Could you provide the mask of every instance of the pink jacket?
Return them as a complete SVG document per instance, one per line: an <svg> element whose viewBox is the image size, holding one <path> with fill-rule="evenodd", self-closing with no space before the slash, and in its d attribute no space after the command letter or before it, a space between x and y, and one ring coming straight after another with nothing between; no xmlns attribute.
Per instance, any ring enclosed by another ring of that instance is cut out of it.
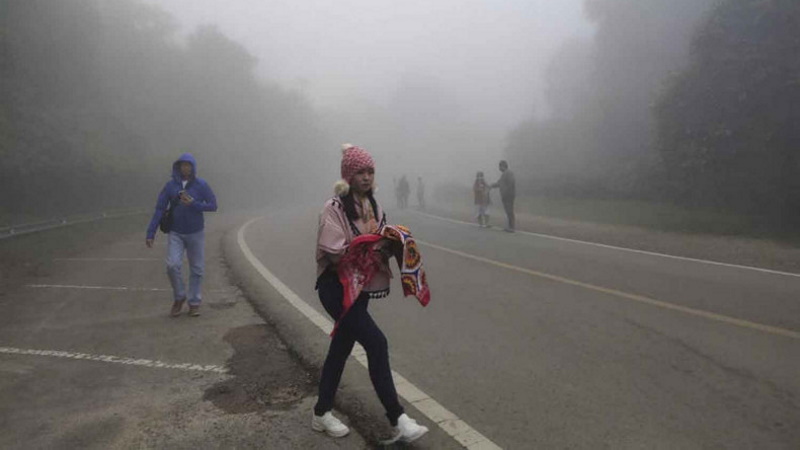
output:
<svg viewBox="0 0 800 450"><path fill-rule="evenodd" d="M317 269L317 278L334 262L327 255L343 256L352 241L359 235L377 232L377 230L367 230L367 224L359 219L351 223L347 217L339 197L333 197L326 202L319 216L319 223L316 253ZM375 274L370 283L364 288L364 292L388 292L392 275L391 271L387 263L383 263L380 272ZM387 222L381 206L377 204L376 218L378 229ZM362 215L360 210L358 215Z"/></svg>

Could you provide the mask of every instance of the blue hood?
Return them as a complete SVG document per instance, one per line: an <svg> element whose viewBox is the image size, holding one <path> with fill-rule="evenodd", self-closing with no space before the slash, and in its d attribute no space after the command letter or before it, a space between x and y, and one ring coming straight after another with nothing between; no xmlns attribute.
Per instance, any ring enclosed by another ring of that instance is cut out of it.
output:
<svg viewBox="0 0 800 450"><path fill-rule="evenodd" d="M197 166L195 158L189 153L185 153L173 163L172 177L164 186L159 194L154 213L147 230L147 239L154 238L160 221L164 213L168 208L172 211L173 217L172 231L184 234L191 234L204 230L204 222L203 213L217 211L216 197L208 184L201 178L197 177ZM186 186L182 186L180 172L178 165L183 162L189 162L192 166L192 173L189 181ZM187 205L176 201L179 193L184 190L195 200Z"/></svg>
<svg viewBox="0 0 800 450"><path fill-rule="evenodd" d="M192 171L190 179L196 178L197 170L197 164L195 159L191 153L184 153L173 163L172 172L172 177L176 182L180 182L182 178L181 177L179 166L180 162L188 162L192 164Z"/></svg>

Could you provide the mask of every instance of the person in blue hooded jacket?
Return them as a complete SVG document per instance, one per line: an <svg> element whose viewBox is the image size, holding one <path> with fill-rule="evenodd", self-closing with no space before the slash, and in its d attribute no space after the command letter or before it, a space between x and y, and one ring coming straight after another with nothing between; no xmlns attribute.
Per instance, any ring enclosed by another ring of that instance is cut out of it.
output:
<svg viewBox="0 0 800 450"><path fill-rule="evenodd" d="M168 276L173 289L174 299L171 311L173 317L180 316L184 303L188 300L189 316L198 316L201 303L201 285L204 273L204 212L212 212L217 210L216 197L207 182L197 176L197 164L195 158L189 153L185 153L173 163L171 180L167 182L159 194L154 213L147 229L146 244L148 248L152 248L156 232L162 217L169 205L172 211L172 225L168 235L168 242L166 262ZM181 272L184 251L186 253L190 269L189 288L187 293Z"/></svg>

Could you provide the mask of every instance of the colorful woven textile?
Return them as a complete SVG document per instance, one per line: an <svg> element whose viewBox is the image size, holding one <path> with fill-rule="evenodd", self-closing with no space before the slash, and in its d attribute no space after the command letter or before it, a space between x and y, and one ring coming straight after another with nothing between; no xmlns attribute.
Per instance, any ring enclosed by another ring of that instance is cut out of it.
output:
<svg viewBox="0 0 800 450"><path fill-rule="evenodd" d="M398 251L394 254L398 260L398 265L400 266L401 280L405 297L412 295L416 297L422 306L427 306L430 300L430 291L428 286L426 274L423 267L421 254L420 254L415 241L411 233L407 227L400 225L386 225L378 232L384 237L400 244L392 247Z"/></svg>
<svg viewBox="0 0 800 450"><path fill-rule="evenodd" d="M422 306L427 306L430 300L430 291L427 283L427 279L422 263L422 257L408 228L401 225L384 225L377 233L358 236L351 243L347 251L337 265L338 277L343 286L343 311L341 316L337 321L331 336L335 334L339 323L367 285L382 266L382 256L379 250L382 246L388 245L400 266L401 280L404 296L414 295ZM392 242L380 242L388 239Z"/></svg>

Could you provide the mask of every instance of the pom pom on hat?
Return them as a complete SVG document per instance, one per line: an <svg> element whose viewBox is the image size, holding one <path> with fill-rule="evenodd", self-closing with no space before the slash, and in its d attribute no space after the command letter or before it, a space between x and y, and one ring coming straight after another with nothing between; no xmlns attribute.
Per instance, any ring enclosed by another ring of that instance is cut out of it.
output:
<svg viewBox="0 0 800 450"><path fill-rule="evenodd" d="M349 193L350 187L349 183L343 179L339 179L334 185L334 191L335 195L340 196L345 196Z"/></svg>

